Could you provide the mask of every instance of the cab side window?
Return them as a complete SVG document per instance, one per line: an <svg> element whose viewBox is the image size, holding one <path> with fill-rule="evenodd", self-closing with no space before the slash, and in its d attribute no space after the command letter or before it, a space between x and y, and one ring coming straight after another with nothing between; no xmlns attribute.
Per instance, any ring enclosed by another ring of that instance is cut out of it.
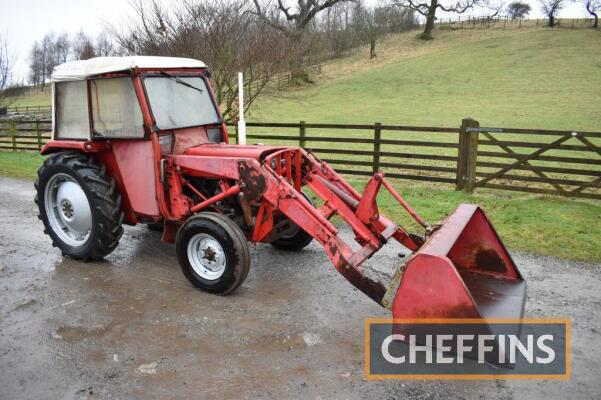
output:
<svg viewBox="0 0 601 400"><path fill-rule="evenodd" d="M143 118L134 89L131 77L120 77L118 78L107 78L95 79L90 81L90 91L92 106L92 116L95 137L120 138L140 138L144 137Z"/></svg>
<svg viewBox="0 0 601 400"><path fill-rule="evenodd" d="M89 139L90 131L88 113L88 103L86 82L82 80L80 81L74 81L56 82L54 85L55 127L55 137L61 139Z"/></svg>

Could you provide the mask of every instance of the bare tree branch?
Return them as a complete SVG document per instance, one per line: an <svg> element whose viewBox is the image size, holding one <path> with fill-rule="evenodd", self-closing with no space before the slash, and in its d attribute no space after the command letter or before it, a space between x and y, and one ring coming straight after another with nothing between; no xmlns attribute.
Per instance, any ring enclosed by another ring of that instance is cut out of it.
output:
<svg viewBox="0 0 601 400"><path fill-rule="evenodd" d="M271 14L267 15L265 8L262 7L260 0L253 0L256 15L273 28L285 34L291 42L291 49L295 54L291 68L294 75L301 77L301 79L308 80L306 73L303 67L304 39L306 29L308 25L315 17L318 13L339 3L356 1L354 0L326 0L322 2L317 0L297 0L295 10L291 11L292 7L286 6L282 0L277 0L277 5L271 7ZM283 23L279 17L279 13L283 14L284 18L287 23ZM268 3L268 8L273 3Z"/></svg>
<svg viewBox="0 0 601 400"><path fill-rule="evenodd" d="M226 118L233 119L237 114L237 72L244 72L246 93L244 106L246 110L258 98L270 90L269 82L274 74L286 69L289 61L288 49L284 35L268 26L262 18L257 18L247 3L241 0L214 0L208 1L184 0L167 8L156 5L142 11L140 3L135 3L137 18L124 30L111 28L111 33L127 54L155 55L189 57L203 60L210 68L215 94Z"/></svg>
<svg viewBox="0 0 601 400"><path fill-rule="evenodd" d="M426 22L424 30L420 37L425 40L429 40L432 39L432 32L434 28L434 24L436 19L436 13L438 9L447 12L451 12L459 14L463 13L486 0L459 0L454 3L442 3L446 0L431 0L427 3L424 2L420 3L414 2L414 0L394 0L394 4L398 6L407 8L420 14L426 18Z"/></svg>
<svg viewBox="0 0 601 400"><path fill-rule="evenodd" d="M13 54L10 53L8 49L8 44L6 38L0 34L0 109L8 107L15 101L16 97L20 95L23 91L23 85L16 84L13 80L12 72L16 59Z"/></svg>
<svg viewBox="0 0 601 400"><path fill-rule="evenodd" d="M555 19L560 10L564 8L564 7L568 2L568 0L539 0L540 5L541 9L548 18L549 21L548 24L549 27L555 27Z"/></svg>
<svg viewBox="0 0 601 400"><path fill-rule="evenodd" d="M593 16L594 20L594 22L592 26L593 29L597 29L599 25L598 22L598 12L601 11L601 0L584 0L584 4L586 9L589 14Z"/></svg>

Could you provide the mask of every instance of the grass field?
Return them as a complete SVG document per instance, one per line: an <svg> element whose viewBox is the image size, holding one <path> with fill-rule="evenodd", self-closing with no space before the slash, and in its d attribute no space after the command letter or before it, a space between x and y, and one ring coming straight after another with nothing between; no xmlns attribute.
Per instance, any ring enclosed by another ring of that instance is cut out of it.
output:
<svg viewBox="0 0 601 400"><path fill-rule="evenodd" d="M325 65L319 84L258 103L249 120L289 122L369 123L378 122L403 125L458 126L462 118L471 117L480 121L482 125L529 128L601 130L601 32L592 30L503 29L439 31L434 41L424 42L415 38L415 31L389 37L381 45L376 59L369 62L366 48L351 57L340 59Z"/></svg>
<svg viewBox="0 0 601 400"><path fill-rule="evenodd" d="M12 105L11 103L11 107L37 106L39 105L46 106L51 104L51 91L49 86L42 91L33 89L28 89L25 95L18 97Z"/></svg>
<svg viewBox="0 0 601 400"><path fill-rule="evenodd" d="M25 179L35 179L37 170L45 158L36 153L30 152L16 152L0 151L0 175Z"/></svg>

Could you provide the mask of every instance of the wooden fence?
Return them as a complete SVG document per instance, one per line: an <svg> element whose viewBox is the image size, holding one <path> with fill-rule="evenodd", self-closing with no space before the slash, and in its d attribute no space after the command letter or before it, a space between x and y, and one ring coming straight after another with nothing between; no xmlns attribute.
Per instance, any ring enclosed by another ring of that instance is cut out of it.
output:
<svg viewBox="0 0 601 400"><path fill-rule="evenodd" d="M49 105L39 105L35 106L22 106L10 107L6 108L7 113L16 113L14 114L23 113L50 113L51 111L51 106Z"/></svg>
<svg viewBox="0 0 601 400"><path fill-rule="evenodd" d="M16 151L23 150L40 150L43 145L51 138L52 125L51 120L43 119L45 120L0 120L0 149Z"/></svg>
<svg viewBox="0 0 601 400"><path fill-rule="evenodd" d="M278 74L273 77L270 81L270 83L276 90L280 90L284 89L293 83L293 75L290 71L286 73ZM307 67L306 70L307 73L316 75L321 73L322 68L321 64L316 64Z"/></svg>
<svg viewBox="0 0 601 400"><path fill-rule="evenodd" d="M440 18L436 20L436 26L441 29L462 29L485 28L489 28L493 27L507 29L505 28L539 27L543 28L548 26L548 19L512 19L507 16L463 16L458 17ZM561 29L591 29L594 25L594 18L556 18L554 28Z"/></svg>
<svg viewBox="0 0 601 400"><path fill-rule="evenodd" d="M601 132L481 127L476 120L464 119L459 127L436 127L385 125L380 123L356 125L305 123L265 123L255 122L247 123L247 142L283 145L296 145L306 148L345 175L369 176L376 172L383 172L391 178L433 182L454 185L456 189L472 193L477 188L499 189L594 199L601 199ZM38 150L50 138L51 122L47 120L13 121L0 121L0 150ZM235 126L230 126L231 141L238 141Z"/></svg>
<svg viewBox="0 0 601 400"><path fill-rule="evenodd" d="M459 128L385 125L378 123L367 125L353 125L301 123L247 123L247 139L249 143L256 143L298 145L308 149L344 174L369 176L376 172L385 172L386 177L453 184L459 190L464 190L471 193L477 188L498 189L596 199L601 199L601 132L594 132L506 128L481 128L477 120L464 119ZM236 140L235 125L231 137Z"/></svg>

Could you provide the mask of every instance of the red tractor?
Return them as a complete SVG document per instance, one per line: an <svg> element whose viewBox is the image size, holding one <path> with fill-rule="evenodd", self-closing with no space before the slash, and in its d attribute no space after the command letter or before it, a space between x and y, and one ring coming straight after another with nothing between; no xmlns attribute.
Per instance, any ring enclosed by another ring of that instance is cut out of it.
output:
<svg viewBox="0 0 601 400"><path fill-rule="evenodd" d="M243 283L250 269L249 243L263 242L288 251L300 251L313 240L323 246L333 265L349 282L379 304L391 310L395 318L438 317L521 317L524 305L525 282L482 210L474 205L461 205L440 224L429 225L412 209L381 174L374 174L360 194L331 168L308 150L294 147L229 144L227 130L210 85L208 69L202 62L190 59L158 57L109 57L70 62L57 67L53 75L53 138L40 152L48 157L38 172L36 200L46 232L64 255L83 260L99 260L117 248L125 224L152 224L162 228L162 240L176 245L177 257L185 277L198 288L217 294L229 294ZM360 265L393 238L411 251L387 286L366 277ZM383 187L424 229L425 235L411 234L379 212L376 198ZM347 243L339 234L339 228L329 221L335 214L353 230L355 243ZM310 190L320 201L317 207L302 189Z"/></svg>

